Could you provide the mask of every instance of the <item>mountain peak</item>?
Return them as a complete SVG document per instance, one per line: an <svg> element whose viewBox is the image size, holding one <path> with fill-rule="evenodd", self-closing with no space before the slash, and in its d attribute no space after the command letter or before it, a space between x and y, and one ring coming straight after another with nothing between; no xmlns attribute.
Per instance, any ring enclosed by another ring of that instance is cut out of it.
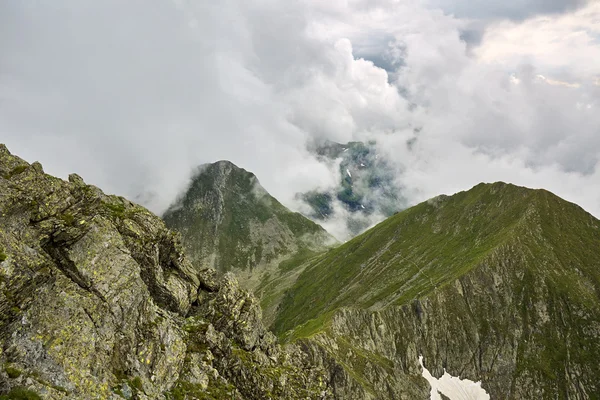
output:
<svg viewBox="0 0 600 400"><path fill-rule="evenodd" d="M600 240L600 231L592 229L600 222L579 207L545 190L536 190L500 182L478 184L471 189L448 196L438 196L394 215L366 232L323 256L301 276L296 284L303 294L283 302L282 318L275 324L280 332L300 323L298 315L308 319L348 304L352 298L352 305L376 309L424 296L436 288L461 276L482 263L497 249L511 243L521 247L527 245L530 251L537 251L551 243L561 249L560 237L568 233L574 242L583 241L591 246L590 240ZM588 254L594 246L583 248L574 244L578 251ZM320 287L329 287L328 293L321 293ZM562 249L572 255L572 249ZM314 301L317 292L319 301ZM284 307L289 307L290 316ZM582 227L590 228L584 232Z"/></svg>
<svg viewBox="0 0 600 400"><path fill-rule="evenodd" d="M232 173L247 174L245 175L256 176L251 172L238 166L232 162L228 160L220 160L213 163L209 163L203 164L199 166L194 174L196 176L207 170L212 171L222 171L228 174Z"/></svg>

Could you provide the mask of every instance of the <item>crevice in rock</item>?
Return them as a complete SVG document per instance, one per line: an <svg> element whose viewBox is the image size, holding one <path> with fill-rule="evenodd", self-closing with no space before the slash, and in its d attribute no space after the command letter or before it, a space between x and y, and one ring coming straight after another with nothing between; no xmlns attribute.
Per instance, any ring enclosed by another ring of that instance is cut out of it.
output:
<svg viewBox="0 0 600 400"><path fill-rule="evenodd" d="M41 243L44 250L51 258L55 263L55 264L66 276L83 289L93 294L100 299L103 303L107 303L106 298L80 273L75 264L67 255L67 250L63 248L60 244L55 243L53 239L50 239Z"/></svg>

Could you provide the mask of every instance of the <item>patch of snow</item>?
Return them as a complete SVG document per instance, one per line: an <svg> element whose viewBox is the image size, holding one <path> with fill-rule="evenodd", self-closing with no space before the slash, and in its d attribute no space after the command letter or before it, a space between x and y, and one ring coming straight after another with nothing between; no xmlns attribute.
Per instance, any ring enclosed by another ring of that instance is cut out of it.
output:
<svg viewBox="0 0 600 400"><path fill-rule="evenodd" d="M346 171L349 177L353 177L352 176L350 172L348 168Z"/></svg>
<svg viewBox="0 0 600 400"><path fill-rule="evenodd" d="M445 371L443 376L438 379L432 376L430 372L424 367L423 361L423 357L419 355L419 362L423 370L422 375L429 383L431 385L430 400L441 400L440 393L452 400L489 400L490 398L489 394L481 387L481 382L475 382L465 379L463 380L458 377L453 377Z"/></svg>
<svg viewBox="0 0 600 400"><path fill-rule="evenodd" d="M342 151L345 152L349 149L347 148L346 148Z"/></svg>
<svg viewBox="0 0 600 400"><path fill-rule="evenodd" d="M365 209L364 205L361 204L361 208L364 209Z"/></svg>
<svg viewBox="0 0 600 400"><path fill-rule="evenodd" d="M365 164L361 163L360 165L363 167L365 167Z"/></svg>

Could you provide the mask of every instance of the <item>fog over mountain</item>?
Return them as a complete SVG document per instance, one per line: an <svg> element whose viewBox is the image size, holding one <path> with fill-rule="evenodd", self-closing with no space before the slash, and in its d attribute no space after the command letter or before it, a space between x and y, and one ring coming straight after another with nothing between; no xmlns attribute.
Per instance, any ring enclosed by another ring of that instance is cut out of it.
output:
<svg viewBox="0 0 600 400"><path fill-rule="evenodd" d="M441 193L452 194L482 181L506 181L521 185L546 188L600 217L600 136L597 131L600 121L600 4L596 2L524 0L502 4L496 1L433 0L321 1L232 0L216 2L196 2L180 0L120 1L63 0L44 2L14 0L0 3L0 141L29 161L39 160L48 172L64 177L73 171L106 190L135 199L160 214L186 185L195 166L225 158L255 173L266 190L294 210L303 208L295 193L329 189L339 183L338 166L320 162L306 147L314 139L338 142L375 141L379 153L394 168L405 199L412 204Z"/></svg>

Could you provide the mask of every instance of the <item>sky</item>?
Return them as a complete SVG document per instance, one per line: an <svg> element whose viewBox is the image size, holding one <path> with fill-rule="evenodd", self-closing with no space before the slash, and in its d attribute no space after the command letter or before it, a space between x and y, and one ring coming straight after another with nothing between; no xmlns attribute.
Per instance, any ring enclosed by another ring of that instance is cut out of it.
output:
<svg viewBox="0 0 600 400"><path fill-rule="evenodd" d="M411 205L440 194L452 194L483 182L503 181L551 191L600 217L600 134L600 3L580 0L522 0L507 2L492 0L225 0L221 1L151 0L55 0L9 0L0 2L0 139L12 152L31 162L39 160L47 172L65 178L73 171L107 192L126 196L161 214L189 182L191 172L200 164L226 159L256 174L264 188L293 210L302 210L295 193L336 185L337 169L319 162L307 149L307 142L325 139L340 142L372 140L395 168L398 184ZM328 228L338 237L345 235L339 221L330 221Z"/></svg>

